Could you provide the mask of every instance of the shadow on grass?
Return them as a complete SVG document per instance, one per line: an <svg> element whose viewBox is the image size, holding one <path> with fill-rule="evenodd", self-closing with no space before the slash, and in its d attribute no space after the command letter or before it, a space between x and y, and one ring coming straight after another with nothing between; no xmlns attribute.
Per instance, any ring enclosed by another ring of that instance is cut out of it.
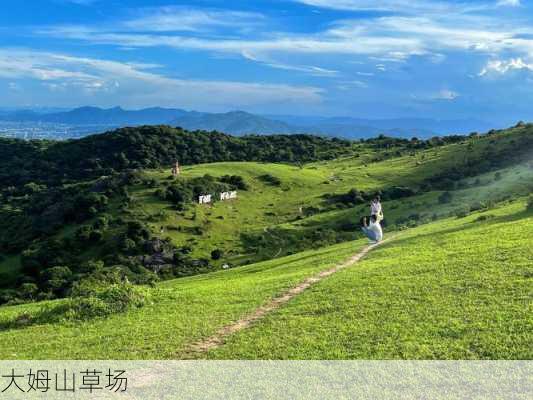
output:
<svg viewBox="0 0 533 400"><path fill-rule="evenodd" d="M10 330L24 329L31 326L38 325L52 324L67 321L71 307L68 301L60 304L52 306L44 306L34 313L23 312L6 321L0 321L0 332Z"/></svg>

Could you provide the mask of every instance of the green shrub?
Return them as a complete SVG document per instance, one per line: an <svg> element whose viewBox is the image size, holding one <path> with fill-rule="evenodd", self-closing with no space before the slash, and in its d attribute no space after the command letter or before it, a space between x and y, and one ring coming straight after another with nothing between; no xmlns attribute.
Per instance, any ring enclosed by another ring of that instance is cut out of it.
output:
<svg viewBox="0 0 533 400"><path fill-rule="evenodd" d="M225 183L232 185L235 189L244 190L246 191L249 188L247 184L244 180L242 176L236 175L226 175L219 178L219 181Z"/></svg>
<svg viewBox="0 0 533 400"><path fill-rule="evenodd" d="M485 215L481 215L473 222L481 222L489 220L495 217L493 216L495 215L487 214L483 214Z"/></svg>
<svg viewBox="0 0 533 400"><path fill-rule="evenodd" d="M18 293L16 290L12 289L0 289L0 305L4 304L9 303L15 299L17 298Z"/></svg>
<svg viewBox="0 0 533 400"><path fill-rule="evenodd" d="M100 317L105 317L112 314L111 308L102 300L96 297L89 297L85 298L78 298L71 300L69 308L65 315L66 319L73 320L85 320Z"/></svg>
<svg viewBox="0 0 533 400"><path fill-rule="evenodd" d="M144 306L147 297L147 293L144 289L127 282L104 285L91 281L86 281L78 284L73 288L70 303L69 310L67 314L68 319L84 320L99 317L105 317L113 314L122 313L132 308L138 308Z"/></svg>
<svg viewBox="0 0 533 400"><path fill-rule="evenodd" d="M44 288L52 292L57 295L63 295L66 291L70 285L72 277L72 271L68 267L64 266L56 266L43 270L40 274L40 279Z"/></svg>
<svg viewBox="0 0 533 400"><path fill-rule="evenodd" d="M93 229L89 226L85 225L80 227L76 230L75 235L76 239L80 241L81 242L86 242L90 240L90 236Z"/></svg>
<svg viewBox="0 0 533 400"><path fill-rule="evenodd" d="M216 249L211 252L211 256L212 260L217 260L221 259L223 255L223 251L219 249Z"/></svg>
<svg viewBox="0 0 533 400"><path fill-rule="evenodd" d="M266 174L259 176L258 179L264 182L273 186L280 186L282 182L281 181L280 179L270 174Z"/></svg>
<svg viewBox="0 0 533 400"><path fill-rule="evenodd" d="M37 285L33 283L25 283L20 286L19 291L20 295L25 299L31 300L34 299L37 294L39 290Z"/></svg>
<svg viewBox="0 0 533 400"><path fill-rule="evenodd" d="M108 228L110 221L111 217L109 215L105 214L96 219L98 220L96 220L93 225L93 226L95 229L96 230L104 230Z"/></svg>
<svg viewBox="0 0 533 400"><path fill-rule="evenodd" d="M527 209L528 211L532 211L533 209L533 194L531 194L528 199L527 204Z"/></svg>
<svg viewBox="0 0 533 400"><path fill-rule="evenodd" d="M472 204L471 203L470 209L473 213L473 211L477 211L487 209L487 205L485 203L477 201Z"/></svg>
<svg viewBox="0 0 533 400"><path fill-rule="evenodd" d="M100 242L103 238L103 233L99 230L94 230L90 232L89 239L91 242L96 243Z"/></svg>
<svg viewBox="0 0 533 400"><path fill-rule="evenodd" d="M455 212L456 217L459 218L463 218L467 217L470 213L470 211L466 209L460 209Z"/></svg>
<svg viewBox="0 0 533 400"><path fill-rule="evenodd" d="M451 192L447 191L445 192L444 192L439 196L438 200L440 204L444 204L451 203L452 199L453 199L453 195Z"/></svg>

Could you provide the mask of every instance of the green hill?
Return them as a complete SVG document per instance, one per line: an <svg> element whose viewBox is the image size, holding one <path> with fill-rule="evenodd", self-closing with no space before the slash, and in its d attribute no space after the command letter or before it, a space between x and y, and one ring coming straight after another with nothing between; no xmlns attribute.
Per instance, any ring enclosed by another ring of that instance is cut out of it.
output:
<svg viewBox="0 0 533 400"><path fill-rule="evenodd" d="M210 353L209 358L255 359L531 359L533 355L530 344L533 325L531 318L531 279L533 271L531 236L533 229L533 213L525 211L522 201L498 209L460 219L453 219L431 224L402 233L384 247L373 252L356 267L342 271L303 294L281 310L270 315L259 324L230 338L225 346Z"/></svg>
<svg viewBox="0 0 533 400"><path fill-rule="evenodd" d="M234 138L216 133L190 133L166 127L131 128L70 142L42 142L0 141L0 176L1 190L0 225L0 358L95 359L118 358L150 359L195 358L341 358L441 358L504 359L531 358L530 344L531 206L527 212L525 199L533 190L533 125L520 126L479 136L402 140L383 137L357 143L304 136L256 137ZM360 217L368 213L368 201L376 194L381 194L385 211L385 231L390 240L357 264L318 283L250 327L220 340L223 345L199 353L190 347L258 309L300 283L353 257L366 245L357 225ZM236 190L239 198L198 205L198 195ZM177 158L183 165L180 177L171 177L170 164Z"/></svg>
<svg viewBox="0 0 533 400"><path fill-rule="evenodd" d="M533 185L533 170L529 162L533 139L533 125L522 125L481 136L437 138L426 141L380 138L359 142L349 142L302 135L235 138L217 133L187 132L166 127L129 128L69 142L29 142L0 140L0 180L4 185L0 212L0 303L50 299L68 296L74 284L89 278L100 280L126 278L135 283L144 283L218 270L225 264L234 267L357 239L360 235L357 225L359 217L368 213L367 203L376 192L384 198L387 230L400 230L454 215L466 215L472 211L490 208L500 201L529 194ZM238 189L238 200L202 205L196 204L198 194ZM178 158L185 166L179 178L170 177L170 162Z"/></svg>
<svg viewBox="0 0 533 400"><path fill-rule="evenodd" d="M450 218L401 232L358 264L324 280L250 328L227 339L227 344L204 355L211 358L322 358L525 359L531 358L530 282L532 265L529 233L533 227L533 217L522 200L462 218ZM27 358L58 359L153 359L190 357L188 349L191 344L213 334L223 326L242 317L307 277L327 269L360 250L364 241L345 243L243 267L164 282L150 290L150 300L144 307L106 318L79 322L55 320L48 324L41 316L59 313L64 300L0 308L0 357L4 359Z"/></svg>

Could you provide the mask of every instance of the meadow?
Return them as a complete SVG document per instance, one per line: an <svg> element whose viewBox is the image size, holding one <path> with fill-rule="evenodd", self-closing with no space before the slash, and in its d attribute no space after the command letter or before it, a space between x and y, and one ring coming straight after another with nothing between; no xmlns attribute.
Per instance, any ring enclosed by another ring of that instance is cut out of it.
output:
<svg viewBox="0 0 533 400"><path fill-rule="evenodd" d="M11 298L0 309L0 359L176 359L193 357L219 359L531 359L531 279L533 266L532 213L526 210L526 198L533 190L532 161L508 157L521 141L529 140L530 128L519 127L491 135L467 137L456 143L418 148L388 146L388 140L350 145L358 151L328 160L293 163L246 161L216 162L184 166L178 179L171 177L169 168L147 168L115 175L106 196L90 193L81 199L95 205L82 222L69 221L17 254L0 254L0 287ZM367 245L358 227L359 217L368 214L368 196L375 192L391 193L391 189L408 194L384 198L385 230L389 240L356 265L325 279L251 327L230 337L224 345L205 353L190 354L190 345L250 313L311 276L347 260ZM143 307L78 320L62 315L75 284L88 280L107 282L116 278L142 284L147 297ZM69 193L98 187L103 181L91 179L49 189L31 183L2 195L8 202L0 206L0 214L22 223L17 231L23 243L27 227L43 229L40 217L25 218L23 204L34 198L41 200L52 221L62 217L56 204L47 205L62 189ZM209 175L218 186L227 175L237 176L246 184L235 200L181 206L160 194L173 185L189 182ZM172 248L169 274L153 271L138 262L150 244L164 243ZM34 275L22 275L29 267L40 267ZM194 262L205 261L205 269L194 269ZM37 263L48 262L50 256L55 260L45 268ZM483 171L470 174L468 165ZM126 176L128 184L116 184ZM19 293L13 288L21 282Z"/></svg>
<svg viewBox="0 0 533 400"><path fill-rule="evenodd" d="M533 217L521 200L488 211L475 213L465 218L450 218L393 234L393 239L371 253L358 264L324 280L250 328L230 337L225 345L199 357L230 359L494 359L531 359L531 294L532 255L530 233L533 228ZM171 359L189 357L188 345L213 334L223 326L247 314L305 278L347 259L365 245L365 240L336 245L229 270L164 282L151 289L150 304L127 313L80 323L69 322L4 328L22 314L38 313L42 307L50 307L63 300L0 308L0 359Z"/></svg>
<svg viewBox="0 0 533 400"><path fill-rule="evenodd" d="M9 322L18 319L22 315L37 315L44 309L58 306L63 300L4 307L0 308L0 359L174 359L185 353L187 344L213 333L216 329L250 311L310 275L346 259L361 248L364 241L347 243L235 269L163 282L151 290L150 303L144 307L127 313L80 323L64 322L7 328Z"/></svg>
<svg viewBox="0 0 533 400"><path fill-rule="evenodd" d="M525 211L522 201L501 208L459 219L451 219L410 230L399 235L390 243L375 251L353 268L342 271L308 291L252 328L230 338L226 345L209 353L209 358L255 359L532 359L531 343L533 328L531 279L533 272L533 213Z"/></svg>

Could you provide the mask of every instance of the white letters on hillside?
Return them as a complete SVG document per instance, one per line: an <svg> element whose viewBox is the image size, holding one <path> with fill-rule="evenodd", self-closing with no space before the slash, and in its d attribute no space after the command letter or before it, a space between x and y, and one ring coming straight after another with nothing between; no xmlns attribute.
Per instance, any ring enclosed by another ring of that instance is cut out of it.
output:
<svg viewBox="0 0 533 400"><path fill-rule="evenodd" d="M211 203L212 197L212 195L208 194L210 195L203 195L199 196L199 204L206 204Z"/></svg>
<svg viewBox="0 0 533 400"><path fill-rule="evenodd" d="M220 200L222 201L232 199L236 199L237 197L237 193L236 191L232 191L230 192L226 192L220 193Z"/></svg>
<svg viewBox="0 0 533 400"><path fill-rule="evenodd" d="M229 192L223 192L219 194L219 197L221 201L229 200L238 198L237 197L237 191L233 191ZM198 199L198 203L201 204L207 204L212 203L212 196L211 194L207 194L205 195L200 195Z"/></svg>

